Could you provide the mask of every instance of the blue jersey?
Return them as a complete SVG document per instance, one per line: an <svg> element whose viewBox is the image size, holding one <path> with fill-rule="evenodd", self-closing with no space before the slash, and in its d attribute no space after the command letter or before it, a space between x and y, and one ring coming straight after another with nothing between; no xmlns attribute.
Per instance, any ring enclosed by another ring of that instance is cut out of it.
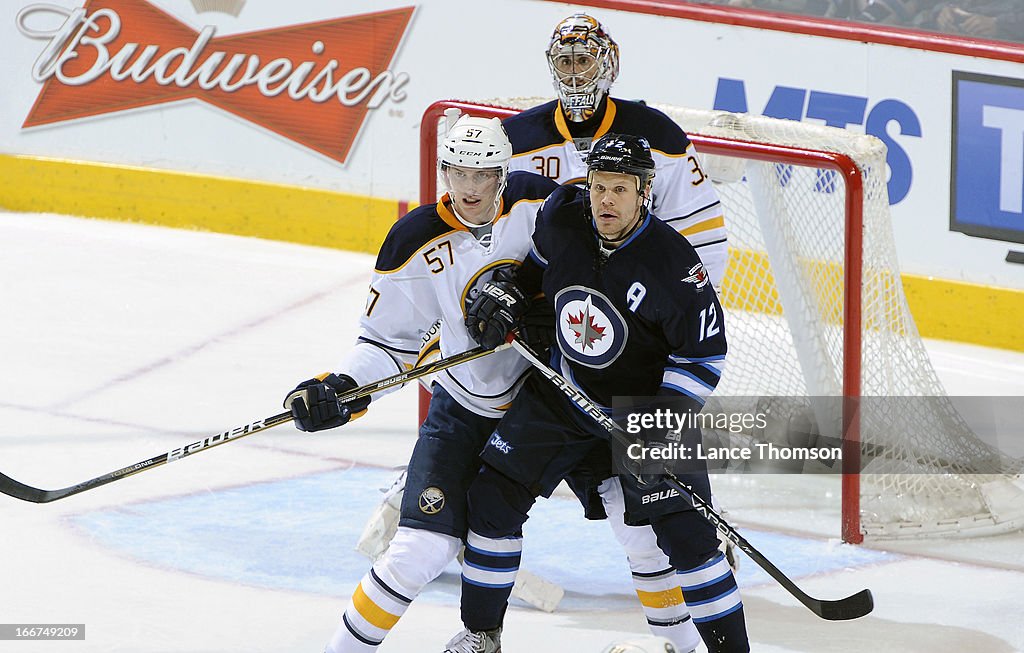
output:
<svg viewBox="0 0 1024 653"><path fill-rule="evenodd" d="M670 226L648 214L630 238L611 252L600 247L583 190L569 184L556 188L538 212L531 253L518 275L528 293L543 292L555 306L557 348L553 348L552 365L597 403L610 409L613 396L650 396L667 391L689 396L701 404L717 385L724 365L727 347L722 311L714 288L694 248Z"/></svg>

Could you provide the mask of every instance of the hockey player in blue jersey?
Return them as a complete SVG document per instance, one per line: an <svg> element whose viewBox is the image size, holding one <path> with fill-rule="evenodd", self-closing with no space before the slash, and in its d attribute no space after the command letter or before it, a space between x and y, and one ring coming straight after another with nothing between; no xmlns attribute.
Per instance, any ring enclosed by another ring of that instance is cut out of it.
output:
<svg viewBox="0 0 1024 653"><path fill-rule="evenodd" d="M652 212L686 237L698 253L715 287L719 286L724 275L727 259L725 219L716 190L699 165L699 158L686 134L673 120L660 111L639 102L610 97L608 92L619 74L619 47L602 24L588 14L576 13L560 21L554 30L545 53L557 95L556 100L531 108L505 120L504 124L513 146L512 170L527 170L547 176L560 184L584 182L586 174L585 159L591 143L607 133L631 134L645 137L650 144L657 167L657 176L652 189Z"/></svg>
<svg viewBox="0 0 1024 653"><path fill-rule="evenodd" d="M698 157L684 131L665 114L642 103L609 97L608 93L619 72L619 47L605 27L590 15L576 13L559 22L552 32L545 54L558 99L527 110L504 120L514 150L510 168L537 172L562 183L582 184L588 175L585 160L592 142L609 132L644 136L650 145L657 172L652 187L652 212L685 236L698 253L713 284L719 285L724 275L727 256L726 232L721 202L714 187L701 168ZM701 641L681 597L673 570L650 529L625 528L619 515L612 515L611 528L626 552L634 584L652 632L670 639L680 651L688 652ZM595 451L566 480L582 501L588 518L599 519L622 506L609 506L598 491L612 474L609 450ZM732 564L737 560L730 544L723 544Z"/></svg>
<svg viewBox="0 0 1024 653"><path fill-rule="evenodd" d="M485 346L501 341L538 292L552 300L556 323L550 364L592 400L610 410L615 396L657 396L697 411L720 379L726 356L725 326L715 290L691 244L647 211L655 168L646 139L608 134L595 143L588 156L587 189L565 184L549 196L538 215L531 253L514 280L497 280L487 285L467 313L470 334ZM528 380L481 454L485 465L469 489L469 533L463 568L462 614L466 632L481 636L501 623L508 596L507 581L514 577L519 561L521 529L536 496L549 496L560 481L595 449L605 448L606 432L543 378L534 374ZM631 523L652 525L659 545L678 572L678 583L695 625L710 653L744 653L749 651L742 606L733 573L720 551L715 529L684 500L660 483L641 484L632 475L622 474L604 483L624 495L626 519ZM692 470L686 479L704 498L711 495L706 472Z"/></svg>

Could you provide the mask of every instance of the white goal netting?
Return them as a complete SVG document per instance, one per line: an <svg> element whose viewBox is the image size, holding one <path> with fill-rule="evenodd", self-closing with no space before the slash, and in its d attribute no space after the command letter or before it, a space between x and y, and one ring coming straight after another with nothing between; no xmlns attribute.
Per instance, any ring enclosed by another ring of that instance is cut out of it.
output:
<svg viewBox="0 0 1024 653"><path fill-rule="evenodd" d="M762 406L776 402L805 411L818 434L838 439L842 434L842 415L833 409L837 401L816 403L812 397L861 396L859 422L862 457L859 510L862 531L869 537L910 537L931 534L988 534L1024 528L1024 486L1019 475L1022 466L977 437L947 399L912 318L901 283L886 189L886 146L877 138L839 129L758 116L653 105L673 118L689 134L714 138L701 158L724 203L730 258L720 297L728 313L729 351L727 368L716 395L752 398ZM806 166L780 163L744 150L741 143L771 144L790 151L840 152L852 159L863 181L863 199L848 197L843 173L819 167L809 158ZM861 292L860 328L845 343L861 346L860 360L844 363L844 311L848 301L846 217L851 208L862 217L853 227L862 237L861 273L849 286ZM545 102L544 98L501 98L474 103L521 109Z"/></svg>

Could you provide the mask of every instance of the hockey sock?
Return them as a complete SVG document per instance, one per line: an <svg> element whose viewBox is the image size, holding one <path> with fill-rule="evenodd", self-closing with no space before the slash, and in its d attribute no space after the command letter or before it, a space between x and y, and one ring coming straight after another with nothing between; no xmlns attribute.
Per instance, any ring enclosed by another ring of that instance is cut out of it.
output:
<svg viewBox="0 0 1024 653"><path fill-rule="evenodd" d="M675 568L668 567L659 571L643 572L634 569L632 576L635 589L652 634L668 639L683 653L696 649L702 639L695 628L688 610L685 605Z"/></svg>
<svg viewBox="0 0 1024 653"><path fill-rule="evenodd" d="M749 648L740 594L732 572L723 554L719 553L699 567L678 573L684 599L694 623L710 653L749 653Z"/></svg>
<svg viewBox="0 0 1024 653"><path fill-rule="evenodd" d="M670 640L681 653L687 653L697 648L702 640L685 605L679 583L679 578L664 552L659 548L656 535L651 526L629 526L624 523L624 496L620 480L616 476L602 482L598 489L611 528L617 540L627 555L635 589L652 634Z"/></svg>
<svg viewBox="0 0 1024 653"><path fill-rule="evenodd" d="M476 631L491 630L500 627L521 561L522 536L512 536L497 538L484 537L470 530L467 539L463 562L461 609L463 623L469 630Z"/></svg>
<svg viewBox="0 0 1024 653"><path fill-rule="evenodd" d="M404 588L393 578L388 577L385 569L378 570L375 565L362 579L356 589L342 617L342 622L327 648L325 653L361 653L375 651L409 606L416 593L408 588Z"/></svg>
<svg viewBox="0 0 1024 653"><path fill-rule="evenodd" d="M399 526L387 552L372 567L359 583L327 648L325 653L367 653L375 651L403 615L416 595L432 580L437 577L455 556L462 542L457 538L443 534Z"/></svg>

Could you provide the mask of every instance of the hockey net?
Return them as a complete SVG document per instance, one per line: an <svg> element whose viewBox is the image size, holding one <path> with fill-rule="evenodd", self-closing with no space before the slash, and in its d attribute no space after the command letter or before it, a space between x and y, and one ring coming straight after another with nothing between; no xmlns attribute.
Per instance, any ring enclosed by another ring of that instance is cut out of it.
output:
<svg viewBox="0 0 1024 653"><path fill-rule="evenodd" d="M857 543L865 537L894 538L941 534L976 535L999 533L1024 527L1024 501L1019 462L1002 455L975 435L947 398L911 316L901 283L888 203L885 145L877 138L839 129L751 115L653 105L674 119L690 136L723 202L731 256L720 292L729 330L729 361L715 395L750 398L757 409L784 415L800 414L814 424L813 432L843 440L842 539ZM425 111L421 134L421 202L437 199L436 156L439 119L448 106L476 115L504 117L547 100L540 98L506 98L477 102L439 101ZM840 402L815 402L814 397L843 397Z"/></svg>

